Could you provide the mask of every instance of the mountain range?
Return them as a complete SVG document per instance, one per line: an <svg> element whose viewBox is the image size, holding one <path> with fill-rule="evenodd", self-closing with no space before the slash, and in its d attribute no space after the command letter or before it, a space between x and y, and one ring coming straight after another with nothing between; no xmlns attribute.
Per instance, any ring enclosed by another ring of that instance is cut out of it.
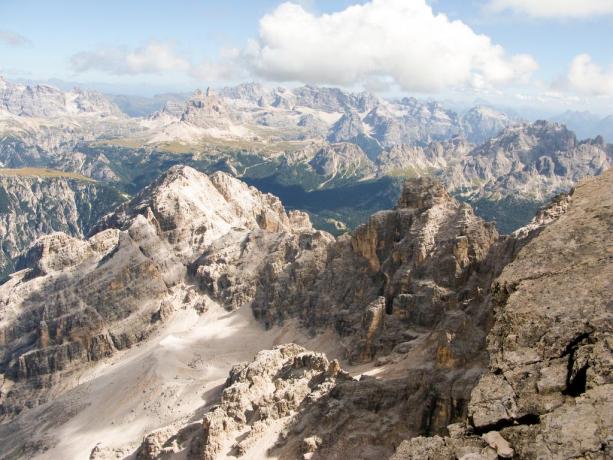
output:
<svg viewBox="0 0 613 460"><path fill-rule="evenodd" d="M16 262L17 270L0 287L1 346L0 435L4 458L204 458L347 458L435 458L607 458L611 454L607 436L613 414L609 302L613 275L608 237L612 219L613 176L610 171L583 181L539 211L531 222L511 235L499 235L495 225L478 217L469 205L456 200L439 180L428 176L406 179L395 208L374 213L352 233L337 237L313 227L306 212L285 210L280 200L220 171L207 175L187 166L175 166L91 227L87 240L57 232L40 237Z"/></svg>
<svg viewBox="0 0 613 460"><path fill-rule="evenodd" d="M225 458L446 460L610 458L613 397L610 300L612 292L613 148L600 134L580 140L563 122L520 120L483 105L458 114L437 102L414 99L386 100L374 95L312 86L270 89L251 83L157 101L154 112L131 117L104 95L81 90L63 91L44 85L19 85L0 81L0 459L221 459Z"/></svg>
<svg viewBox="0 0 613 460"><path fill-rule="evenodd" d="M161 109L146 117L129 117L103 95L77 89L66 93L46 85L27 86L0 80L0 165L4 167L2 187L6 210L4 228L14 228L24 205L31 216L39 215L35 226L1 233L3 275L9 274L16 256L30 245L36 237L51 231L65 231L78 238L88 233L91 219L87 206L61 212L68 220L46 215L18 198L24 175L35 177L57 190L71 188L63 179L71 175L85 181L90 190L103 190L95 218L117 206L119 198L136 194L174 164L186 164L204 172L225 171L265 191L278 195L290 208L308 211L316 226L336 234L356 227L375 211L393 206L399 196L403 178L426 175L440 178L454 196L472 204L481 217L496 220L499 230L507 234L528 223L538 208L558 193L567 191L581 178L602 173L612 163L613 147L600 136L581 141L563 125L552 122L528 122L517 120L485 106L477 106L460 115L434 102L421 102L411 97L391 102L367 93L348 93L336 88L299 87L271 89L252 83L195 93L184 102L171 98ZM63 202L67 197L59 193L47 199ZM41 203L44 187L35 193Z"/></svg>

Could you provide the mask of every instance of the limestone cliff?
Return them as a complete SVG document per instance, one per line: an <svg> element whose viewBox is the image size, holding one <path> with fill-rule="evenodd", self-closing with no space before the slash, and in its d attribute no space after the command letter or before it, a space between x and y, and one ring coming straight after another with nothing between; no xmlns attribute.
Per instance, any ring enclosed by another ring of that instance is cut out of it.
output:
<svg viewBox="0 0 613 460"><path fill-rule="evenodd" d="M66 177L53 177L44 171L27 173L6 175L0 169L0 280L15 270L14 264L17 256L27 249L40 236L54 232L60 231L72 236L79 237L86 235L99 218L111 211L124 200L123 196L111 187L89 180Z"/></svg>
<svg viewBox="0 0 613 460"><path fill-rule="evenodd" d="M308 217L298 212L286 213L278 198L260 192L223 173L217 173L209 177L188 167L176 167L132 200L104 218L86 241L60 233L43 236L16 263L18 270L0 288L0 372L3 377L3 389L0 393L0 414L8 414L22 410L25 404L36 406L41 390L52 385L64 374L142 341L181 304L190 305L187 268L199 254L218 240L235 240L252 230L275 233L310 227Z"/></svg>

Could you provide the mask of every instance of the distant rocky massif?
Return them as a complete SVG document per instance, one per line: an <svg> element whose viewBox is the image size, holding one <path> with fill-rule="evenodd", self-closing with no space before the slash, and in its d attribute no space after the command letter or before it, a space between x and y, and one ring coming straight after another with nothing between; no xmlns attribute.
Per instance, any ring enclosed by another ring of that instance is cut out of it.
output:
<svg viewBox="0 0 613 460"><path fill-rule="evenodd" d="M0 459L219 459L223 458L336 459L605 459L613 457L612 231L613 227L613 147L600 137L581 141L561 123L516 121L481 106L459 115L435 103L408 98L390 103L367 93L353 94L330 88L267 89L254 84L196 93L183 105L174 100L149 117L132 119L101 95L80 91L64 93L47 86L26 87L0 80L0 271Z"/></svg>
<svg viewBox="0 0 613 460"><path fill-rule="evenodd" d="M586 175L598 175L611 164L612 147L598 137L580 142L567 128L553 122L530 123L510 117L490 107L478 106L459 114L435 102L423 102L410 97L391 102L368 93L348 93L338 89L307 86L293 89L268 88L252 83L214 90L198 91L184 101L180 95L168 95L166 105L154 113L137 118L126 115L101 94L78 90L66 93L45 85L27 86L0 81L0 168L39 167L76 173L108 184L133 196L174 164L187 164L207 174L221 170L280 197L289 208L308 211L316 226L337 234L345 228L353 229L375 211L393 206L400 193L403 178L424 175L440 176L455 196L474 205L479 215L496 220L500 230L507 234L528 222L539 207ZM125 98L111 98L125 105ZM153 100L159 107L159 98Z"/></svg>

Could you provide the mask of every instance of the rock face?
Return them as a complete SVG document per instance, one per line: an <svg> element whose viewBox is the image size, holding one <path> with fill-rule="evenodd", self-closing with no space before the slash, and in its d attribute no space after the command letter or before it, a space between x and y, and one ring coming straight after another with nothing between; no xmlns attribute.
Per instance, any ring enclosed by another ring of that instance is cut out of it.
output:
<svg viewBox="0 0 613 460"><path fill-rule="evenodd" d="M604 144L600 138L578 142L573 134L562 125L541 121L531 124L524 124L505 129L495 137L475 148L459 161L449 165L447 171L441 173L449 189L457 196L468 202L486 219L495 219L502 232L509 233L526 224L537 209L558 193L568 192L576 182L586 177L602 174L613 163L613 146Z"/></svg>
<svg viewBox="0 0 613 460"><path fill-rule="evenodd" d="M521 125L504 130L499 135L473 150L462 164L457 166L462 172L453 172L449 182L451 190L467 190L474 194L502 196L516 194L541 200L560 192L566 191L579 180L589 175L598 175L608 168L613 160L613 147L596 140L587 140L579 143L574 134L562 125L542 121ZM480 184L475 188L474 183Z"/></svg>
<svg viewBox="0 0 613 460"><path fill-rule="evenodd" d="M187 303L188 289L183 286L188 266L215 241L238 241L251 231L291 234L294 229L311 229L308 217L298 212L286 214L278 199L260 192L223 173L217 173L209 177L188 167L178 167L172 169L134 199L103 219L86 242L60 233L40 238L17 263L19 270L0 288L0 344L2 348L0 367L5 387L11 382L22 390L1 393L2 414L20 411L26 399L55 380L58 373L67 372L143 340L167 317L173 313L178 298Z"/></svg>
<svg viewBox="0 0 613 460"><path fill-rule="evenodd" d="M459 163L474 147L463 138L457 137L447 141L436 141L429 144L425 147L405 145L405 144L391 147L382 151L376 159L377 175L396 175L412 177L416 176L431 175L436 172L450 169L452 165Z"/></svg>
<svg viewBox="0 0 613 460"><path fill-rule="evenodd" d="M240 433L242 438L231 447L239 456L258 440L268 424L272 423L276 420L296 415L305 403L312 403L325 396L334 386L337 380L352 380L350 376L341 370L338 362L329 362L324 355L308 351L296 345L290 344L280 346L272 350L259 352L251 363L235 366L231 371L223 392L219 406L203 418L202 459L213 460L223 451L228 438L232 438Z"/></svg>
<svg viewBox="0 0 613 460"><path fill-rule="evenodd" d="M60 231L72 236L79 237L86 235L99 218L113 209L123 201L122 195L111 187L91 181L61 177L47 177L36 175L3 175L0 171L0 279L14 271L16 258L32 244L40 236L54 232Z"/></svg>
<svg viewBox="0 0 613 460"><path fill-rule="evenodd" d="M413 98L404 98L393 106L379 105L373 108L364 118L364 122L372 127L372 136L378 140L383 146L388 147L399 144L424 145L432 141L447 139L459 134L461 130L458 120L458 116L454 112L444 109L439 103L423 103Z"/></svg>
<svg viewBox="0 0 613 460"><path fill-rule="evenodd" d="M299 250L279 266L273 262L262 272L260 284L264 286L255 296L253 306L256 316L269 324L291 316L298 316L310 327L332 326L350 341L358 341L346 346L352 359L370 359L377 353L388 353L403 340L401 332L413 328L430 330L440 321L443 312L457 309L458 318L463 315L462 301L472 297L466 283L474 282L473 290L487 289L487 279L476 281L478 267L485 262L491 247L499 239L495 228L476 217L470 208L452 199L440 184L430 179L420 179L407 183L396 209L375 214L349 238L344 237L335 242L322 238L309 240L310 251ZM382 302L385 312L385 326L370 325L379 316L374 305ZM337 305L337 311L330 316L329 305Z"/></svg>
<svg viewBox="0 0 613 460"><path fill-rule="evenodd" d="M323 459L345 458L350 451L357 458L512 458L609 458L611 418L611 321L609 309L611 269L612 173L579 185L572 194L559 197L525 228L509 236L499 236L494 225L477 217L471 207L452 198L441 182L425 176L408 180L394 209L377 213L350 235L337 238L313 228L304 212L286 212L277 197L261 193L223 172L207 176L188 167L174 167L134 198L100 221L86 241L56 233L39 239L19 262L20 270L0 287L0 407L6 420L50 396L46 390L77 369L147 339L180 305L202 310L198 299L210 298L230 310L247 307L266 328L298 328L318 340L331 336L338 352L359 378L352 378L333 360L290 343L258 354L252 362L233 367L217 407L194 408L194 416L148 435L136 453L138 459L162 459L174 454L210 459L229 456ZM104 450L93 450L92 458L100 458Z"/></svg>
<svg viewBox="0 0 613 460"><path fill-rule="evenodd" d="M373 174L374 166L364 152L357 145L349 143L343 143L339 144L335 144L321 148L309 162L309 164L314 170L318 174L328 178L331 180L338 177L366 177Z"/></svg>
<svg viewBox="0 0 613 460"><path fill-rule="evenodd" d="M331 142L339 142L352 140L365 133L365 129L359 114L354 110L345 113L331 128L327 139Z"/></svg>
<svg viewBox="0 0 613 460"><path fill-rule="evenodd" d="M137 216L151 216L155 221L160 235L172 245L174 253L186 261L190 261L208 246L229 233L261 229L274 232L284 229L288 230L297 222L310 228L310 223L303 213L297 212L286 214L280 200L272 195L262 193L225 173L218 172L208 176L189 167L174 167L130 201L102 219L100 223L93 229L92 233L108 228L128 229Z"/></svg>
<svg viewBox="0 0 613 460"><path fill-rule="evenodd" d="M522 248L513 262L506 266L493 286L494 324L488 335L489 371L481 377L470 398L467 423L469 430L477 434L486 433L485 440L498 448L498 455L507 458L514 454L519 458L584 458L603 459L611 457L610 429L613 422L611 339L612 327L610 307L612 268L609 236L612 220L613 174L608 170L602 177L584 182L575 189L566 212L541 231L539 235ZM421 439L407 442L400 446L394 459L418 458L423 445L434 446L435 440ZM458 458L451 445L472 446L479 438L459 434L456 439L437 441L444 446L437 458ZM491 430L498 430L500 434L490 435Z"/></svg>
<svg viewBox="0 0 613 460"><path fill-rule="evenodd" d="M255 284L263 288L240 301L251 304L256 316L268 325L295 316L314 332L330 326L339 334L347 356L352 362L378 361L381 379L365 376L360 379L314 377L303 368L305 362L313 363L313 354L297 349L305 358L280 359L288 349L260 353L253 363L232 370L220 407L204 416L204 441L194 438L191 451L206 459L231 451L236 455L252 455L259 439L268 439L268 454L284 458L343 458L349 450L357 458L436 459L553 458L608 458L611 403L610 314L606 308L610 294L611 262L606 240L611 222L611 172L601 178L578 186L571 196L561 196L539 213L530 226L510 237L499 238L494 228L475 217L469 207L452 200L441 184L426 178L407 182L396 209L376 214L350 238L309 240L301 245L284 240L283 251L262 268ZM290 401L286 401L288 375L311 376L310 393L296 380ZM328 376L331 365L320 359L319 372ZM226 286L236 286L237 273L226 279ZM206 258L197 262L201 270L208 265ZM237 262L223 257L230 266ZM585 279L595 280L586 287Z"/></svg>
<svg viewBox="0 0 613 460"><path fill-rule="evenodd" d="M203 128L222 127L229 125L229 113L222 99L214 93L211 89L207 89L206 94L199 90L195 92L193 96L188 101L185 109L181 116L181 121Z"/></svg>
<svg viewBox="0 0 613 460"><path fill-rule="evenodd" d="M303 439L315 440L316 458L336 458L349 448L360 446L370 453L363 458L380 458L391 454L402 439L422 434L444 433L447 425L465 416L470 392L485 369L484 343L489 320L489 285L522 243L510 238L500 240L494 226L483 222L469 208L452 199L439 182L423 178L407 182L396 209L376 214L352 236L335 240L321 232L253 239L241 244L241 250L210 251L194 263L194 275L203 289L216 299L235 306L250 304L256 317L269 327L295 317L314 334L331 329L339 335L346 359L352 363L365 363L378 359L382 365L390 365L393 378L338 382L330 393L311 403L301 413L301 419L290 425L277 448L281 452L294 452ZM222 247L231 248L226 240ZM262 247L267 256L261 257Z"/></svg>
<svg viewBox="0 0 613 460"><path fill-rule="evenodd" d="M490 357L490 373L484 376L473 392L470 413L475 428L493 425L509 425L501 431L522 458L549 456L561 458L582 457L604 458L612 455L607 439L613 422L613 371L610 341L613 328L610 306L611 282L613 271L609 235L611 230L613 197L613 174L606 172L604 177L579 185L574 192L568 211L524 248L496 281L495 323L488 337L488 350ZM506 397L497 403L493 396L502 392ZM528 442L527 437L538 442ZM521 422L528 419L532 424Z"/></svg>

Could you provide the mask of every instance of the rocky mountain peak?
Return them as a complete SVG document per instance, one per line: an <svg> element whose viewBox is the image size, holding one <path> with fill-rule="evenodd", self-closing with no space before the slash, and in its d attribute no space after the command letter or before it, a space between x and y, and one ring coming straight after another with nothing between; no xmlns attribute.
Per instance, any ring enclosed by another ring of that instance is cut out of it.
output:
<svg viewBox="0 0 613 460"><path fill-rule="evenodd" d="M402 192L396 207L396 209L412 208L417 209L426 209L431 207L436 204L452 200L443 183L436 179L426 176L406 180L403 186Z"/></svg>
<svg viewBox="0 0 613 460"><path fill-rule="evenodd" d="M464 136L473 143L481 143L494 136L504 129L515 124L506 114L488 106L479 105L472 108L462 115L461 119L461 123Z"/></svg>
<svg viewBox="0 0 613 460"><path fill-rule="evenodd" d="M263 106L268 105L272 96L270 92L263 87L260 83L252 82L245 83L242 83L236 86L229 87L225 87L220 90L220 95L228 99L237 100Z"/></svg>
<svg viewBox="0 0 613 460"><path fill-rule="evenodd" d="M113 228L128 229L140 215L151 222L159 236L171 244L175 252L187 261L212 242L231 232L261 229L269 231L292 230L296 221L299 228L310 227L310 221L294 215L288 216L279 199L273 195L261 193L256 189L223 172L217 172L208 176L188 166L179 165L173 167L129 202L121 206L118 210L104 218L91 234L105 228Z"/></svg>
<svg viewBox="0 0 613 460"><path fill-rule="evenodd" d="M219 96L209 87L205 92L198 89L187 102L183 113L181 117L181 121L205 128L218 127L227 127L230 123L230 112L223 99Z"/></svg>
<svg viewBox="0 0 613 460"><path fill-rule="evenodd" d="M331 142L340 142L354 139L365 132L365 128L361 118L355 109L348 109L341 117L331 128L327 139Z"/></svg>

